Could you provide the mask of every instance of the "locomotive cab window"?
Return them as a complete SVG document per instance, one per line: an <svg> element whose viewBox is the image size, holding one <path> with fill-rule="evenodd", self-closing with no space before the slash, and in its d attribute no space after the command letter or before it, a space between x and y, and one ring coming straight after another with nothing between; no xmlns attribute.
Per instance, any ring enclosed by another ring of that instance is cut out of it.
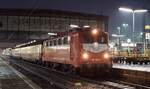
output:
<svg viewBox="0 0 150 89"><path fill-rule="evenodd" d="M98 31L98 33L96 34L92 34L91 31L87 31L82 33L81 32L82 43L92 43L97 42L101 44L106 44L107 42L107 37L106 33Z"/></svg>
<svg viewBox="0 0 150 89"><path fill-rule="evenodd" d="M103 35L104 36L100 36L99 41L99 43L107 43L107 38Z"/></svg>

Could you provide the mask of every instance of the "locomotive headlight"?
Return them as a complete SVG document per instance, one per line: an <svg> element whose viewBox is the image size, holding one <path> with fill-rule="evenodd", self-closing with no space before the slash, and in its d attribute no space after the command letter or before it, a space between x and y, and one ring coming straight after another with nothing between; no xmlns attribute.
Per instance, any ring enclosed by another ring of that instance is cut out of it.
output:
<svg viewBox="0 0 150 89"><path fill-rule="evenodd" d="M95 35L99 32L98 31L97 29L93 29L92 32L93 35Z"/></svg>
<svg viewBox="0 0 150 89"><path fill-rule="evenodd" d="M84 52L82 55L83 59L86 60L90 57L89 56L87 52Z"/></svg>
<svg viewBox="0 0 150 89"><path fill-rule="evenodd" d="M105 53L104 56L105 59L108 59L109 58L109 54L107 53Z"/></svg>

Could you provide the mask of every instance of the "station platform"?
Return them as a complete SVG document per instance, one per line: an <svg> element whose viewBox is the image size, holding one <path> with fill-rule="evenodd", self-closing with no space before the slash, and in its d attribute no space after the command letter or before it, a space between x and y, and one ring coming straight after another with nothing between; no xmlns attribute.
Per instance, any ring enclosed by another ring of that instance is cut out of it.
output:
<svg viewBox="0 0 150 89"><path fill-rule="evenodd" d="M146 72L150 72L150 65L134 65L130 64L132 65L123 64L119 64L115 63L114 65L113 63L113 68L122 69L132 70Z"/></svg>
<svg viewBox="0 0 150 89"><path fill-rule="evenodd" d="M19 72L9 65L9 63L8 63L1 58L0 59L0 89L43 89L41 88L37 85L34 83L29 79Z"/></svg>

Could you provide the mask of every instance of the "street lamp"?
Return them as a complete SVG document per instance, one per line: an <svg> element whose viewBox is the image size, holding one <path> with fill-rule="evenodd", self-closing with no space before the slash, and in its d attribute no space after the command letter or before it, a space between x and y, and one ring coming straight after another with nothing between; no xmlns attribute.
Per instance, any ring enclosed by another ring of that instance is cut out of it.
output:
<svg viewBox="0 0 150 89"><path fill-rule="evenodd" d="M128 24L124 23L121 25L126 29L128 26Z"/></svg>
<svg viewBox="0 0 150 89"><path fill-rule="evenodd" d="M127 36L125 37L129 37L128 33L128 29L127 28L129 25L125 23L122 24L122 25L125 31L125 33L123 33ZM125 39L125 38L124 37L124 39Z"/></svg>
<svg viewBox="0 0 150 89"><path fill-rule="evenodd" d="M136 9L126 8L120 7L119 10L121 11L128 12L133 14L133 30L132 39L134 44L134 38L135 26L135 13L143 13L149 11L145 9Z"/></svg>

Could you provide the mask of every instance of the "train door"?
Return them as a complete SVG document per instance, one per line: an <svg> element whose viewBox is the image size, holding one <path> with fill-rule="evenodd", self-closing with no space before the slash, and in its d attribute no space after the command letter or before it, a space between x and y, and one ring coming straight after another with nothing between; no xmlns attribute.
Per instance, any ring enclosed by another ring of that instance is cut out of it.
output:
<svg viewBox="0 0 150 89"><path fill-rule="evenodd" d="M71 43L70 41L71 48L70 46L71 50L70 48L71 52L70 50L71 54L70 52L70 58L72 61L74 66L78 66L79 61L80 57L80 48L79 35L77 32L75 35L74 33L71 37Z"/></svg>

